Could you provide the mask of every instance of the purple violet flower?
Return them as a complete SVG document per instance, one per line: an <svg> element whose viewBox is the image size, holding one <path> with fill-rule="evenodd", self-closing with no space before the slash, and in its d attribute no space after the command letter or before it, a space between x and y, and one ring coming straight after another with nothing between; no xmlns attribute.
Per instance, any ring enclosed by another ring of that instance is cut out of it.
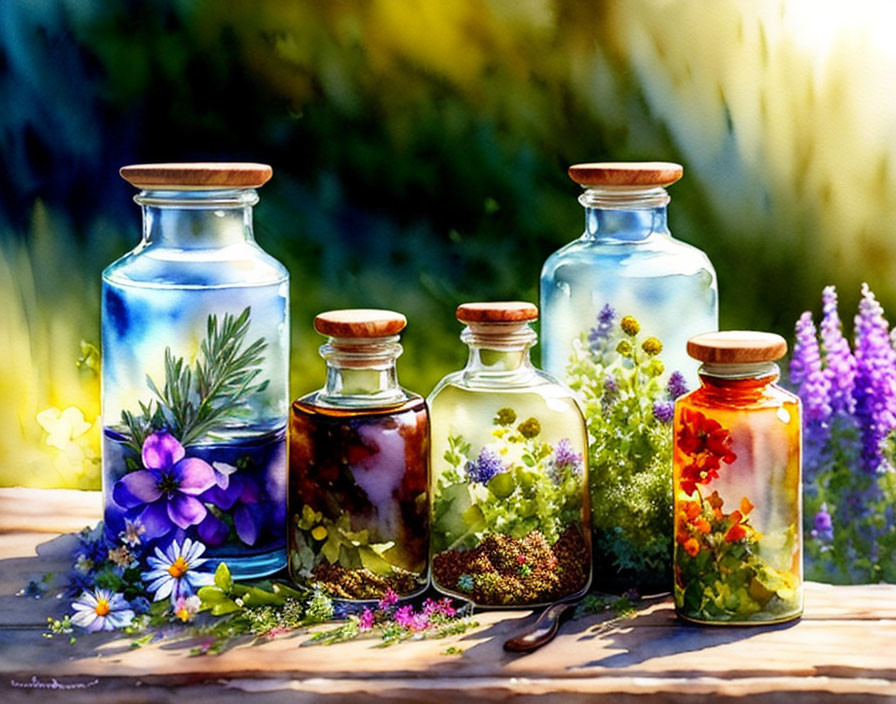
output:
<svg viewBox="0 0 896 704"><path fill-rule="evenodd" d="M689 392L688 391L686 381L681 372L676 370L670 376L667 383L667 391L671 400L675 400Z"/></svg>
<svg viewBox="0 0 896 704"><path fill-rule="evenodd" d="M208 513L206 508L197 497L216 483L215 471L205 461L198 458L186 458L184 448L174 436L163 430L149 435L142 445L142 459L145 469L131 472L114 484L112 497L116 503L129 510L144 507L138 518L144 527L147 539L163 537L177 528L184 529L202 522Z"/></svg>
<svg viewBox="0 0 896 704"><path fill-rule="evenodd" d="M832 415L841 412L850 414L856 409L853 394L856 372L856 360L851 351L847 340L843 337L841 323L838 312L838 301L835 286L828 286L823 289L823 317L821 323L822 348L824 355L824 373L829 383L829 403Z"/></svg>
<svg viewBox="0 0 896 704"><path fill-rule="evenodd" d="M599 353L603 351L612 331L613 323L616 316L615 310L607 303L602 308L597 317L597 325L589 331L588 337L588 341L592 351Z"/></svg>
<svg viewBox="0 0 896 704"><path fill-rule="evenodd" d="M869 473L875 473L882 468L884 460L882 450L883 441L896 426L896 353L890 343L889 326L883 315L883 310L866 283L863 283L859 312L855 318L855 348L856 370L854 395L856 403L855 416L859 420L862 436L862 458L864 470Z"/></svg>
<svg viewBox="0 0 896 704"><path fill-rule="evenodd" d="M816 422L823 425L830 419L831 411L828 401L830 382L822 370L822 366L816 329L810 312L803 312L796 325L796 339L790 366L791 381L798 386L799 395L803 403L805 419L810 422Z"/></svg>
<svg viewBox="0 0 896 704"><path fill-rule="evenodd" d="M465 467L465 471L469 482L486 485L498 474L508 471L499 454L494 450L488 447L483 447L476 461L468 461Z"/></svg>
<svg viewBox="0 0 896 704"><path fill-rule="evenodd" d="M245 476L225 476L226 486L222 487L216 470L216 483L198 497L201 502L210 503L224 511L231 512L236 533L240 540L247 545L254 545L258 538L265 518L261 503L261 491L255 481ZM208 547L218 547L226 541L230 531L229 526L210 510L199 524L197 530L200 537ZM217 469L223 463L215 463Z"/></svg>
<svg viewBox="0 0 896 704"><path fill-rule="evenodd" d="M660 422L668 425L672 423L674 416L674 402L670 401L656 401L653 406L653 415Z"/></svg>

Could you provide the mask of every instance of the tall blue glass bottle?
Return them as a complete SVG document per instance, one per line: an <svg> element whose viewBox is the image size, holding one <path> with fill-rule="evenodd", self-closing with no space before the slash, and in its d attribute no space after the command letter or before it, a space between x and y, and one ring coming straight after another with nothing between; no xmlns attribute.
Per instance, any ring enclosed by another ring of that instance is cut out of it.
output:
<svg viewBox="0 0 896 704"><path fill-rule="evenodd" d="M569 168L570 177L585 189L578 201L585 207L585 231L580 237L551 255L544 264L541 277L542 338L542 368L559 378L566 379L576 340L585 346L589 332L599 325L598 316L608 305L618 317L635 316L645 334L656 337L662 342L666 375L676 370L682 372L692 389L698 384L697 365L686 353L686 341L694 335L718 329L718 301L716 273L704 252L671 236L667 223L668 186L681 178L682 166L668 162L578 164Z"/></svg>
<svg viewBox="0 0 896 704"><path fill-rule="evenodd" d="M160 164L123 167L121 176L142 190L134 199L143 208L143 234L141 244L104 270L102 301L103 484L107 538L114 539L124 532L163 549L174 540L197 539L207 547L206 557L227 562L236 577L253 577L272 573L285 566L286 426L288 413L289 277L285 267L255 244L251 208L258 200L255 189L271 177L271 167L260 164Z"/></svg>

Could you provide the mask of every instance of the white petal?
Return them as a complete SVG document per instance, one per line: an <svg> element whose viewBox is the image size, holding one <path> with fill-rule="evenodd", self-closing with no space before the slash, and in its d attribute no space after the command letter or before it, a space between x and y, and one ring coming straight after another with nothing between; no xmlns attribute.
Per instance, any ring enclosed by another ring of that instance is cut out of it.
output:
<svg viewBox="0 0 896 704"><path fill-rule="evenodd" d="M72 616L71 619L72 623L81 627L86 628L96 620L97 616L94 610L89 611L80 611Z"/></svg>
<svg viewBox="0 0 896 704"><path fill-rule="evenodd" d="M135 612L127 608L126 610L114 611L108 615L107 620L112 624L114 628L120 628L130 624L134 618Z"/></svg>
<svg viewBox="0 0 896 704"><path fill-rule="evenodd" d="M169 596L179 580L172 578L170 578L162 582L154 596L154 601L159 601Z"/></svg>

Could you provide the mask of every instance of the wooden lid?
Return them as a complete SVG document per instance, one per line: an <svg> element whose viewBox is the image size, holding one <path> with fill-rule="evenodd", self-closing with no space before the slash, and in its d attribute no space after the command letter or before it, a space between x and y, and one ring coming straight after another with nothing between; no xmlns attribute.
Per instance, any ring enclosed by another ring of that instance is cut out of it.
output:
<svg viewBox="0 0 896 704"><path fill-rule="evenodd" d="M787 344L784 338L777 334L751 331L719 331L695 336L688 340L687 351L690 356L703 362L722 364L732 364L776 361L787 353Z"/></svg>
<svg viewBox="0 0 896 704"><path fill-rule="evenodd" d="M538 319L538 308L533 303L517 301L510 301L506 302L477 302L460 304L456 311L456 319L465 323L507 323L532 321Z"/></svg>
<svg viewBox="0 0 896 704"><path fill-rule="evenodd" d="M120 175L133 185L144 190L169 189L210 190L232 188L253 188L260 187L272 177L272 168L266 164L233 162L235 163L170 163L130 165L120 168Z"/></svg>
<svg viewBox="0 0 896 704"><path fill-rule="evenodd" d="M343 309L324 312L316 316L314 320L314 327L317 332L332 337L348 337L369 338L393 336L401 332L405 327L407 323L406 317L400 313L388 310L372 309Z"/></svg>
<svg viewBox="0 0 896 704"><path fill-rule="evenodd" d="M667 186L679 180L683 173L683 167L679 164L668 162L602 162L600 163L584 163L571 166L568 171L570 178L577 183L583 186Z"/></svg>

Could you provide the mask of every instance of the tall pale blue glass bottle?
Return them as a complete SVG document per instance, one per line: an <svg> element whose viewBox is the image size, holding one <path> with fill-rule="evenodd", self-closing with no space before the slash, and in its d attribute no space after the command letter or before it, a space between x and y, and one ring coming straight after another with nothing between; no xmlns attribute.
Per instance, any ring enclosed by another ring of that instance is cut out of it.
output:
<svg viewBox="0 0 896 704"><path fill-rule="evenodd" d="M541 274L542 360L545 371L565 380L576 342L586 345L589 332L599 325L598 317L607 305L619 317L635 316L644 334L656 337L662 342L666 375L679 370L693 388L698 384L697 365L686 353L687 340L694 335L718 329L718 297L715 271L707 256L699 249L674 238L667 227L667 208L670 198L665 188L682 177L682 166L663 162L578 164L569 168L570 177L585 189L578 201L585 207L585 230L581 236L548 257Z"/></svg>
<svg viewBox="0 0 896 704"><path fill-rule="evenodd" d="M113 540L125 534L164 549L174 541L201 540L211 561L226 560L235 577L270 575L285 565L286 459L286 427L288 412L289 277L285 267L255 244L251 207L259 200L255 190L271 177L271 167L260 164L160 164L123 167L122 176L141 191L134 199L143 208L143 232L140 244L103 272L102 321L103 482L106 535Z"/></svg>

